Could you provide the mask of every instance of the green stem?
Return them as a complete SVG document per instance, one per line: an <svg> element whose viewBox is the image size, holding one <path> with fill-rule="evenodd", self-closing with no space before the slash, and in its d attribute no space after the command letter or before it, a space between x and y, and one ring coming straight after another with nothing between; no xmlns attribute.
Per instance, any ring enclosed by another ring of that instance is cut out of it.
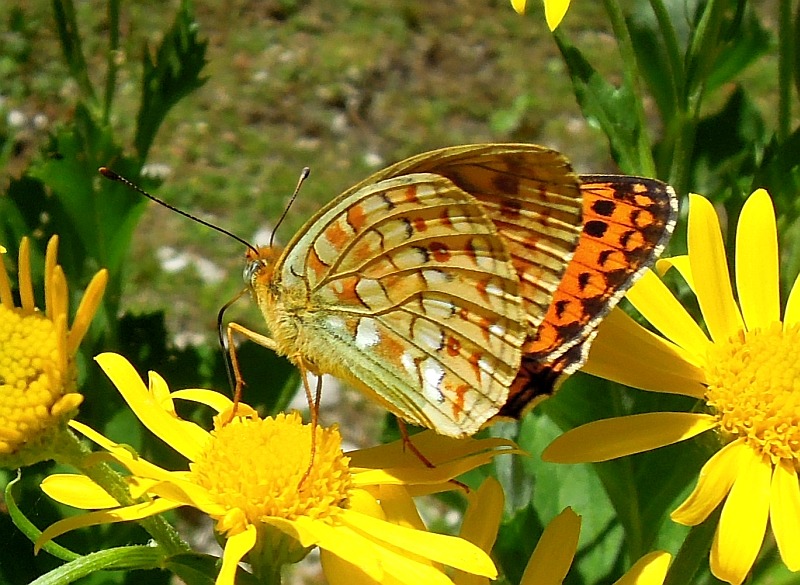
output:
<svg viewBox="0 0 800 585"><path fill-rule="evenodd" d="M74 433L67 431L61 434L62 440L54 457L59 463L71 465L77 469L105 490L123 506L131 505L137 503L131 496L124 478L107 464L100 462L90 462L89 457L92 453L78 438ZM138 521L141 525L169 555L192 551L190 547L184 543L175 529L160 516L153 516Z"/></svg>
<svg viewBox="0 0 800 585"><path fill-rule="evenodd" d="M676 32L668 11L663 0L650 0L650 4L659 25L659 29L663 38L670 71L670 80L672 81L673 97L677 109L679 99L678 96L682 95L685 83L685 75L682 56Z"/></svg>
<svg viewBox="0 0 800 585"><path fill-rule="evenodd" d="M780 143L787 139L791 130L791 87L793 79L794 53L794 32L792 22L792 0L779 0L779 49L778 72L778 112L777 137Z"/></svg>
<svg viewBox="0 0 800 585"><path fill-rule="evenodd" d="M107 59L107 69L103 110L103 123L108 124L116 86L117 68L117 60L119 48L119 0L109 0L108 7L109 45Z"/></svg>
<svg viewBox="0 0 800 585"><path fill-rule="evenodd" d="M74 5L72 0L53 0L52 4L62 50L71 74L80 88L84 98L88 100L94 100L96 96L88 74L88 68L83 54Z"/></svg>
<svg viewBox="0 0 800 585"><path fill-rule="evenodd" d="M724 11L727 4L726 0L709 0L692 37L687 53L684 91L676 117L675 124L677 136L673 151L672 164L669 180L678 193L685 193L689 188L691 161L693 155L697 126L703 100L707 75L716 57Z"/></svg>
<svg viewBox="0 0 800 585"><path fill-rule="evenodd" d="M623 74L625 81L632 90L634 96L635 108L634 114L638 120L637 128L639 129L635 137L639 168L625 170L649 176L655 176L656 170L652 152L652 146L647 129L647 120L644 112L641 87L639 83L637 62L632 40L625 19L624 14L616 0L604 0L604 5L612 26L618 45L623 64Z"/></svg>

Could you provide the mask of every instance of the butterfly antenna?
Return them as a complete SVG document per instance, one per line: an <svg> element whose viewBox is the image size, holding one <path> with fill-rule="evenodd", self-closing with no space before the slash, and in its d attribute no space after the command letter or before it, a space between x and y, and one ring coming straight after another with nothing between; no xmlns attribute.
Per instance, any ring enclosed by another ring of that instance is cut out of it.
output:
<svg viewBox="0 0 800 585"><path fill-rule="evenodd" d="M269 247L273 249L275 233L288 214L290 208L294 202L304 181L310 176L310 168L305 166L302 170L296 186L292 195L282 214L275 225L270 236Z"/></svg>
<svg viewBox="0 0 800 585"><path fill-rule="evenodd" d="M158 204L187 218L228 236L247 247L258 257L259 251L251 244L242 238L231 232L221 227L200 218L178 208L168 203L149 193L128 179L105 167L99 167L99 172L106 178L123 184Z"/></svg>

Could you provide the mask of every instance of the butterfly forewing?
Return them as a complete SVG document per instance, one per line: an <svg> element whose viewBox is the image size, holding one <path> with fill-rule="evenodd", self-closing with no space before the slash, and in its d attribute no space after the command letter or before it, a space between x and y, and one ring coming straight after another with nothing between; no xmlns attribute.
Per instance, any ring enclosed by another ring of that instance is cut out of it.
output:
<svg viewBox="0 0 800 585"><path fill-rule="evenodd" d="M264 313L279 350L313 370L333 373L378 399L391 411L409 421L455 437L472 434L505 403L508 387L517 374L526 331L516 275L507 251L490 220L475 199L442 176L418 173L380 181L349 191L321 210L295 239L275 267L271 281L259 290L269 297Z"/></svg>
<svg viewBox="0 0 800 585"><path fill-rule="evenodd" d="M581 194L578 177L573 172L567 160L560 153L540 146L527 144L483 144L452 147L412 157L389 167L367 179L362 185L380 178L415 172L431 172L448 178L457 186L475 197L494 224L509 253L519 280L530 337L535 335L576 246L580 234L581 212Z"/></svg>

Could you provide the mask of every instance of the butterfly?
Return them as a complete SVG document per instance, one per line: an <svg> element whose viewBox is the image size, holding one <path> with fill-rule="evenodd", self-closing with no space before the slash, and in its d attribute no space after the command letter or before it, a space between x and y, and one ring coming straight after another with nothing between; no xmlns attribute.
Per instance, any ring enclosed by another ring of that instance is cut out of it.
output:
<svg viewBox="0 0 800 585"><path fill-rule="evenodd" d="M377 172L325 205L307 222L282 251L269 247L248 250L245 274L253 296L265 318L270 336L258 334L232 323L228 326L291 360L304 372L329 373L346 381L404 420L454 438L472 435L495 416L518 416L583 364L598 325L643 270L662 252L674 225L677 208L674 192L662 182L628 176L576 176L566 158L554 150L530 144L480 144L450 147L414 156Z"/></svg>

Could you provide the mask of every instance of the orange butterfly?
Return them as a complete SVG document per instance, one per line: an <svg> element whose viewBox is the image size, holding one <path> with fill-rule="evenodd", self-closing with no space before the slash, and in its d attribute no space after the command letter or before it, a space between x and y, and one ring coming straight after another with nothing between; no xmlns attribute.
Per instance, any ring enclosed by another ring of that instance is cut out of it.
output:
<svg viewBox="0 0 800 585"><path fill-rule="evenodd" d="M540 146L521 144L488 144L451 147L411 157L372 175L319 210L281 252L268 247L248 251L247 281L268 325L270 336L260 335L231 322L228 337L235 331L287 357L305 372L330 373L347 381L404 420L456 438L473 434L495 415L517 416L539 396L551 393L558 379L583 365L598 324L642 272L664 248L674 225L678 205L672 188L652 179L604 176L578 178L563 155Z"/></svg>

